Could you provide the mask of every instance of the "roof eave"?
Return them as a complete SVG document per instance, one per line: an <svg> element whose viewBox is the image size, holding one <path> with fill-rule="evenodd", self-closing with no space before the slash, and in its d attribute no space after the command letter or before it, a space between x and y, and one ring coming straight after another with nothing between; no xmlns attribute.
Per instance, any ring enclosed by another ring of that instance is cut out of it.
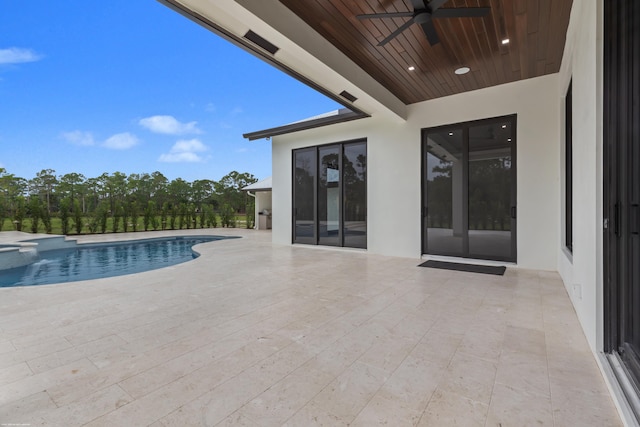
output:
<svg viewBox="0 0 640 427"><path fill-rule="evenodd" d="M359 112L347 110L346 112L332 116L319 118L317 119L298 122L286 125L258 131L243 134L243 137L249 139L250 141L267 138L312 129L346 122L369 117L369 115L362 112Z"/></svg>

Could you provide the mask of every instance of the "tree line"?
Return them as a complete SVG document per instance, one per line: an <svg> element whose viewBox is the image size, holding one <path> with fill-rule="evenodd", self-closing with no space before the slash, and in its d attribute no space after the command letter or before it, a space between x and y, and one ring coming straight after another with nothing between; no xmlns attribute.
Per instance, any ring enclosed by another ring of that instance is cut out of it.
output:
<svg viewBox="0 0 640 427"><path fill-rule="evenodd" d="M105 173L97 177L87 178L78 172L59 175L52 169L42 169L33 179L26 179L10 173L5 168L0 168L0 231L10 230L53 233L54 229L62 234L101 233L127 231L217 227L234 227L237 214L246 215L246 228L254 227L254 199L240 189L258 180L251 174L232 171L218 181L208 180L197 180L189 182L180 178L169 180L160 172L127 175L121 172Z"/></svg>

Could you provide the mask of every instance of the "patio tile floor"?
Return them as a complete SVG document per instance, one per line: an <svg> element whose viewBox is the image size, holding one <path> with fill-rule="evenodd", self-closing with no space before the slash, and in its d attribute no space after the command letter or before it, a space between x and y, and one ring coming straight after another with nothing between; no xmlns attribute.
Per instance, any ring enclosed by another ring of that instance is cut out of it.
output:
<svg viewBox="0 0 640 427"><path fill-rule="evenodd" d="M188 426L241 425L248 426L375 425L414 426L617 426L622 425L559 276L552 273L510 268L503 277L416 267L420 260L369 255L361 252L271 245L269 231L219 230L182 230L181 234L241 234L244 238L199 245L200 257L188 263L135 275L56 285L0 289L0 425L11 423L50 426ZM156 232L82 237L78 241L102 241L163 235Z"/></svg>

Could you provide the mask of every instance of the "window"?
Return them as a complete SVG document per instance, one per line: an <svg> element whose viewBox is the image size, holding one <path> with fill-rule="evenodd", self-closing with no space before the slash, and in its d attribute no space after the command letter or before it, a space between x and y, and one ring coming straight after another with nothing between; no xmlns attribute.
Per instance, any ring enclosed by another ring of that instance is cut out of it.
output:
<svg viewBox="0 0 640 427"><path fill-rule="evenodd" d="M367 161L366 140L339 143L301 149L293 151L293 243L300 243L363 248L367 248L367 232L366 165Z"/></svg>
<svg viewBox="0 0 640 427"><path fill-rule="evenodd" d="M572 252L573 246L573 234L572 215L573 211L572 194L572 113L572 82L570 82L565 99L565 245L570 252Z"/></svg>

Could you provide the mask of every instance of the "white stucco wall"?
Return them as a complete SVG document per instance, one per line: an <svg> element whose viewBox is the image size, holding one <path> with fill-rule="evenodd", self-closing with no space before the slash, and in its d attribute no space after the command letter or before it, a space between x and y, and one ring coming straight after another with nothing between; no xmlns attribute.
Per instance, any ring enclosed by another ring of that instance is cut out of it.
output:
<svg viewBox="0 0 640 427"><path fill-rule="evenodd" d="M420 218L421 186L420 177L421 129L440 125L513 114L517 114L518 220L518 265L522 267L552 270L557 268L557 245L559 229L559 126L560 116L557 90L559 78L556 74L447 97L408 106L408 119L404 124L375 117L273 138L273 243L280 244L291 244L291 175L292 149L362 138L368 138L368 251L372 253L418 258L421 254Z"/></svg>
<svg viewBox="0 0 640 427"><path fill-rule="evenodd" d="M603 192L602 159L602 83L602 0L586 2L574 2L567 37L566 45L558 82L558 97L562 111L561 141L564 141L564 99L569 82L572 78L573 183L573 254L569 255L564 249L564 204L559 216L563 231L558 242L558 269L573 303L587 338L593 350L602 350L603 330L602 268L603 264L602 241L602 196ZM559 167L564 176L564 142ZM564 185L562 185L561 200L564 201Z"/></svg>

